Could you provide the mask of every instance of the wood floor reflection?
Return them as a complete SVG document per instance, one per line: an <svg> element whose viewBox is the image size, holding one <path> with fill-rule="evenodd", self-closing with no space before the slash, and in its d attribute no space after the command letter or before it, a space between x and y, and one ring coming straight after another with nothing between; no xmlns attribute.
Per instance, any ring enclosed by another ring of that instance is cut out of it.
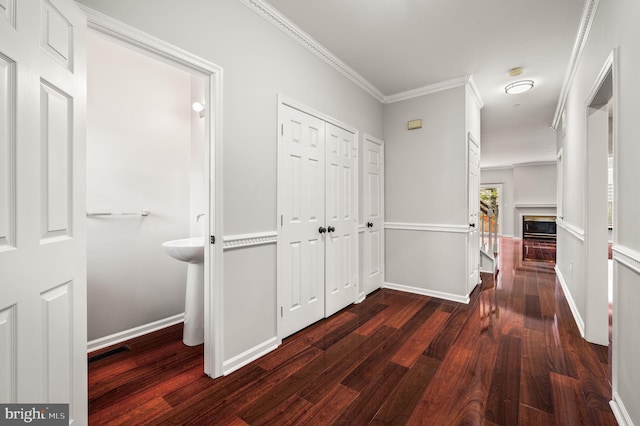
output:
<svg viewBox="0 0 640 426"><path fill-rule="evenodd" d="M90 424L186 424L203 425L314 424L365 425L370 424L467 425L600 425L617 424L608 405L611 390L606 377L607 348L586 343L580 336L550 261L523 260L521 240L504 239L501 243L499 274L483 274L483 284L475 290L468 305L384 289L369 295L363 303L349 307L285 340L280 348L224 378L213 380L202 375L202 346L189 348L182 345L180 325L127 342L131 350L89 364Z"/></svg>

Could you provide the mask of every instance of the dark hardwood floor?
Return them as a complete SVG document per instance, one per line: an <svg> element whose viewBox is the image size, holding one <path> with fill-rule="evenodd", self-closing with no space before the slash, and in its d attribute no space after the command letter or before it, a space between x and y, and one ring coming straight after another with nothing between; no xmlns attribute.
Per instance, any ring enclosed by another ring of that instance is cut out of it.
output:
<svg viewBox="0 0 640 426"><path fill-rule="evenodd" d="M182 345L180 325L126 342L131 349L89 364L89 424L189 424L200 425L317 424L359 425L374 424L455 425L616 425L609 403L611 391L607 376L607 348L589 344L581 338L554 272L552 262L523 259L522 241L506 239L501 242L500 271L495 282L491 275L483 275L483 285L475 291L468 306L428 297L387 290L376 291L365 300L307 328L285 340L280 348L224 378L213 380L203 375L203 345L192 348Z"/></svg>

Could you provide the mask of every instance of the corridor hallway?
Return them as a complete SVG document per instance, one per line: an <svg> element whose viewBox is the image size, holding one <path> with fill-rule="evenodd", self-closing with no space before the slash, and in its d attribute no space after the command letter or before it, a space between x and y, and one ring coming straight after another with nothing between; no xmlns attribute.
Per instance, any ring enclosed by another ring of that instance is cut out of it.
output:
<svg viewBox="0 0 640 426"><path fill-rule="evenodd" d="M383 289L372 293L361 304L353 305L289 337L277 349L223 378L212 380L202 374L202 347L188 348L181 345L181 326L176 326L126 342L131 349L89 364L89 396L90 424L100 425L109 423L226 425L261 424L336 424L349 425L384 424L445 425L616 425L609 403L611 390L606 376L607 348L589 344L580 336L548 256L555 247L536 245L541 261L524 254L522 240L502 238L497 279L483 274L484 283L473 292L469 306L424 296Z"/></svg>

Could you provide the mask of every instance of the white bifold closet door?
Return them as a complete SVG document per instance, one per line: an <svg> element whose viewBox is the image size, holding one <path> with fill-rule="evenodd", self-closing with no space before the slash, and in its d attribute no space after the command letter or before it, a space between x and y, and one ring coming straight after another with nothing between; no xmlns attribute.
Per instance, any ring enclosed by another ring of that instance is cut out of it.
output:
<svg viewBox="0 0 640 426"><path fill-rule="evenodd" d="M279 156L280 225L279 230L278 285L281 321L279 335L283 338L315 322L336 312L355 301L356 291L358 253L357 248L357 176L356 137L354 133L329 123L320 118L289 106L281 105L279 112L280 121Z"/></svg>

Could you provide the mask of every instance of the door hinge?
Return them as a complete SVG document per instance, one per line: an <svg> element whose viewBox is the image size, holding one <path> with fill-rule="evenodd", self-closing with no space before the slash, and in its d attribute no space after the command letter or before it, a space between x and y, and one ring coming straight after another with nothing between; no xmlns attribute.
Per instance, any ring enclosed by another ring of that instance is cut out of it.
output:
<svg viewBox="0 0 640 426"><path fill-rule="evenodd" d="M210 237L210 244L215 244L215 237L216 236L212 235Z"/></svg>
<svg viewBox="0 0 640 426"><path fill-rule="evenodd" d="M283 225L283 215L281 215L281 228Z"/></svg>
<svg viewBox="0 0 640 426"><path fill-rule="evenodd" d="M281 317L283 317L284 311L283 306L281 306Z"/></svg>
<svg viewBox="0 0 640 426"><path fill-rule="evenodd" d="M281 124L281 136L285 135L284 134L284 124Z"/></svg>

